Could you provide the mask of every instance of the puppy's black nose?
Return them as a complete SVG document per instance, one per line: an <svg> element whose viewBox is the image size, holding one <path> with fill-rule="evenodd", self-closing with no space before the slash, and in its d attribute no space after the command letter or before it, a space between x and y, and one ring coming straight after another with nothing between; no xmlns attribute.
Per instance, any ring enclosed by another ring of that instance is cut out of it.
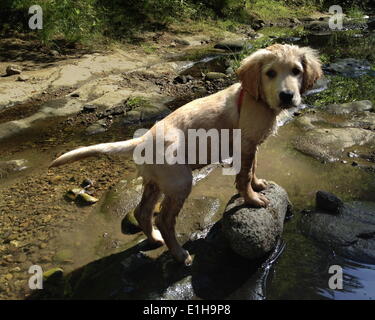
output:
<svg viewBox="0 0 375 320"><path fill-rule="evenodd" d="M294 92L288 90L286 91L281 91L279 95L280 99L283 104L290 104L292 101L294 94Z"/></svg>

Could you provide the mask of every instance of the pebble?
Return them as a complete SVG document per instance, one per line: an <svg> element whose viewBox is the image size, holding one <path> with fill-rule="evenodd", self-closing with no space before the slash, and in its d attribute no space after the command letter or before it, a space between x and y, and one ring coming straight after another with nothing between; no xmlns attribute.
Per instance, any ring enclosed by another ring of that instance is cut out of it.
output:
<svg viewBox="0 0 375 320"><path fill-rule="evenodd" d="M93 105L85 105L83 108L83 112L87 113L91 113L96 111L97 110L97 106Z"/></svg>
<svg viewBox="0 0 375 320"><path fill-rule="evenodd" d="M11 66L7 66L6 71L6 75L9 76L18 74L22 74L20 73L22 72L20 67L13 65L9 65Z"/></svg>
<svg viewBox="0 0 375 320"><path fill-rule="evenodd" d="M81 187L86 188L88 188L94 185L94 183L91 179L85 178L81 184Z"/></svg>
<svg viewBox="0 0 375 320"><path fill-rule="evenodd" d="M28 79L28 77L20 75L20 76L17 77L16 81L23 82L27 81Z"/></svg>
<svg viewBox="0 0 375 320"><path fill-rule="evenodd" d="M78 199L86 204L93 204L99 201L100 200L86 193L80 193L77 198Z"/></svg>

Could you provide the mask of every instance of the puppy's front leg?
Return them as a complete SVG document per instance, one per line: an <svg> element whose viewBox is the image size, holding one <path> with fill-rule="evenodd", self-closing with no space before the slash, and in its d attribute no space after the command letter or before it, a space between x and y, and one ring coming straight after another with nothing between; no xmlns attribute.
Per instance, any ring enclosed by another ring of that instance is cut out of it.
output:
<svg viewBox="0 0 375 320"><path fill-rule="evenodd" d="M252 186L253 174L253 167L255 164L256 149L257 149L255 144L244 150L242 150L241 157L241 169L236 178L236 187L240 194L244 199L245 203L251 205L255 207L265 207L269 204L269 200L265 196L255 192Z"/></svg>
<svg viewBox="0 0 375 320"><path fill-rule="evenodd" d="M253 189L253 190L258 192L263 190L266 189L266 188L268 184L266 180L257 178L255 172L257 165L257 155L255 154L254 160L252 168L252 174L251 185Z"/></svg>

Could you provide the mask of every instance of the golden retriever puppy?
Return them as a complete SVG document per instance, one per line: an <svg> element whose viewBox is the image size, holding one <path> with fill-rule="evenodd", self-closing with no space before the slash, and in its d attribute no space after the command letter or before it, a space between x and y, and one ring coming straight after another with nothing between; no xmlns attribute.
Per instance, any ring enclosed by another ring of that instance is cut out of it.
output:
<svg viewBox="0 0 375 320"><path fill-rule="evenodd" d="M269 200L258 192L268 187L266 182L255 175L257 147L276 129L276 117L282 110L301 104L301 94L312 87L317 79L322 75L321 65L316 52L312 48L276 44L264 49L259 50L243 60L237 72L240 82L212 95L191 102L181 107L153 126L146 134L131 140L101 144L76 149L61 156L51 163L51 167L57 166L91 156L102 154L117 154L132 155L141 144L151 140L155 147L158 137L158 128L162 127L166 135L161 137L164 147L175 145L180 148L186 148L183 163L175 163L156 161L158 157L165 158L165 154L154 153L151 161L138 166L139 174L143 177L144 191L140 202L135 211L135 216L150 242L167 245L175 259L188 265L192 262L189 253L180 246L176 238L175 227L176 218L192 188L192 170L199 168L211 162L210 154L210 146L206 146L208 157L206 164L190 162L187 156L202 154L202 149L186 147L190 130L233 130L240 129L240 166L236 176L236 187L246 203L256 207L268 206ZM163 193L164 195L160 213L155 220L158 230L153 227L153 213L155 205ZM229 140L231 150L235 150L233 132Z"/></svg>

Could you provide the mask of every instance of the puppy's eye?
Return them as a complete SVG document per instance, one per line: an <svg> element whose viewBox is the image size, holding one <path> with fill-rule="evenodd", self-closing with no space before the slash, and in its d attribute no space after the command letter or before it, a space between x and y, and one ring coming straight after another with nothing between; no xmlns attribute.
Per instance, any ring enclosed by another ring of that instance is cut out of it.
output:
<svg viewBox="0 0 375 320"><path fill-rule="evenodd" d="M293 74L295 75L299 75L301 72L301 70L297 68L293 68L292 71Z"/></svg>
<svg viewBox="0 0 375 320"><path fill-rule="evenodd" d="M276 75L276 71L275 71L271 69L272 70L268 70L266 73L266 75L270 78L274 78Z"/></svg>

